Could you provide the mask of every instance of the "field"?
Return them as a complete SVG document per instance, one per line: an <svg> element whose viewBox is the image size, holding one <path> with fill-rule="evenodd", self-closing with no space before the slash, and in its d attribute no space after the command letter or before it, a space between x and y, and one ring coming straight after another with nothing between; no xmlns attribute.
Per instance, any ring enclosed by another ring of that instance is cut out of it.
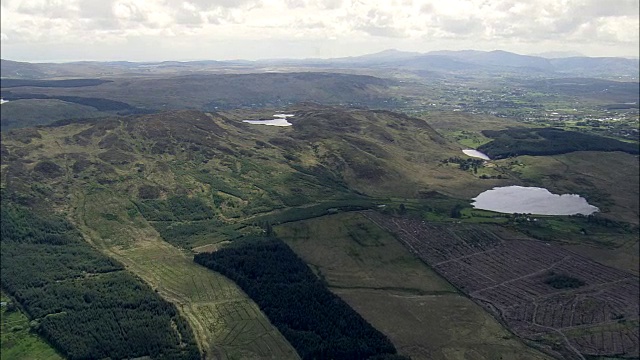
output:
<svg viewBox="0 0 640 360"><path fill-rule="evenodd" d="M393 237L369 221L360 213L345 213L275 226L276 234L288 244L334 292L346 301L368 321L390 338L400 354L409 355L413 360L422 359L549 359L546 355L526 346L505 329L480 307L461 294L406 249Z"/></svg>
<svg viewBox="0 0 640 360"><path fill-rule="evenodd" d="M572 153L560 155L539 157L535 156L519 156L514 164L511 160L502 160L499 164L508 168L512 174L521 180L524 184L542 186L555 193L576 193L582 195L591 203L599 207L604 214L613 219L638 224L640 203L638 185L640 180L638 170L638 156L617 152L597 152L581 151Z"/></svg>
<svg viewBox="0 0 640 360"><path fill-rule="evenodd" d="M106 190L94 190L87 193L77 193L74 200L76 212L72 216L89 241L106 253L124 264L126 269L145 280L163 297L175 304L189 322L206 359L298 359L297 355L293 349L253 302L229 279L194 263L189 253L179 249L162 240L155 230L139 215L131 219L126 212L128 200L119 198ZM104 217L103 213L112 213L114 217Z"/></svg>
<svg viewBox="0 0 640 360"><path fill-rule="evenodd" d="M4 293L0 293L0 300L3 304L1 308L0 332L1 336L0 349L0 358L10 360L57 360L62 358L51 346L38 336L30 331L30 326L29 321L26 315L20 311Z"/></svg>
<svg viewBox="0 0 640 360"><path fill-rule="evenodd" d="M567 359L579 359L585 356L638 356L638 303L639 289L638 278L632 274L603 265L557 246L527 238L495 227L461 224L434 224L414 219L387 217L374 212L366 212L367 216L382 227L396 234L404 244L440 274L502 321L520 337L547 345L549 350Z"/></svg>

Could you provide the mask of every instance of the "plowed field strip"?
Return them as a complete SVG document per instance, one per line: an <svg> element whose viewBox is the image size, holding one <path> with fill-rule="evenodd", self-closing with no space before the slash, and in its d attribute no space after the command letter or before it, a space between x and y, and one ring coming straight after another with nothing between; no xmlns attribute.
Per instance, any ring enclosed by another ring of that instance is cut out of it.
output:
<svg viewBox="0 0 640 360"><path fill-rule="evenodd" d="M622 340L604 334L607 330L601 326L617 324L622 318L631 326L638 326L638 280L634 275L600 264L570 251L534 240L486 240L497 247L489 249L478 247L471 249L467 239L479 240L473 226L452 224L428 224L416 219L396 218L369 211L364 214L380 227L395 234L403 244L460 289L468 294L496 316L502 318L516 334L529 339L552 338L557 335L564 339L564 350L559 350L556 355L572 353L578 358L583 359L585 354L592 354L594 345L599 355L618 355L623 347ZM582 334L564 334L572 330L593 331L595 341L579 341L572 344L570 338ZM638 339L634 339L627 348L632 352L628 356L638 356ZM565 280L554 284L548 282L554 274ZM542 329L548 334L540 336L531 336ZM476 251L459 257L461 251ZM547 350L554 352L552 340ZM499 281L489 282L485 279L495 279Z"/></svg>
<svg viewBox="0 0 640 360"><path fill-rule="evenodd" d="M297 353L252 301L233 282L221 275L198 265L184 252L161 239L157 232L144 221L124 221L116 229L99 214L110 208L115 213L119 210L126 209L127 201L112 193L101 192L94 196L81 193L76 194L73 218L87 240L100 250L124 264L127 270L139 276L167 300L173 302L191 326L199 346L206 359L235 359L239 358L266 359L299 359ZM257 347L253 344L265 335L280 346L273 346L275 353L256 353ZM233 337L229 338L230 329L236 329ZM109 230L109 238L102 233ZM254 309L250 313L246 308ZM121 219L127 219L125 214Z"/></svg>

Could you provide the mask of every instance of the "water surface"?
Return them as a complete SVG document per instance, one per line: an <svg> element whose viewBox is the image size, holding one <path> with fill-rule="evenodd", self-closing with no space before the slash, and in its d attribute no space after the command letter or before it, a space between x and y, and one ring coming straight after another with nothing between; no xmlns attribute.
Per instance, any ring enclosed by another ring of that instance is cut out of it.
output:
<svg viewBox="0 0 640 360"><path fill-rule="evenodd" d="M464 154L468 156L482 159L486 160L490 160L490 158L485 154L477 150L473 149L465 149L463 150L462 150Z"/></svg>
<svg viewBox="0 0 640 360"><path fill-rule="evenodd" d="M479 194L476 198L472 199L474 208L499 212L504 213L522 213L544 215L572 215L579 214L588 215L600 210L598 208L588 203L585 199L578 195L574 194L564 194L560 195L551 193L546 188L514 186L509 186L505 187L497 187Z"/></svg>
<svg viewBox="0 0 640 360"><path fill-rule="evenodd" d="M287 118L290 117L295 116L292 114L274 114L276 115L272 115L277 119L271 119L249 120L243 120L243 122L253 124L263 125L278 126L290 126L293 124L289 122L288 123Z"/></svg>

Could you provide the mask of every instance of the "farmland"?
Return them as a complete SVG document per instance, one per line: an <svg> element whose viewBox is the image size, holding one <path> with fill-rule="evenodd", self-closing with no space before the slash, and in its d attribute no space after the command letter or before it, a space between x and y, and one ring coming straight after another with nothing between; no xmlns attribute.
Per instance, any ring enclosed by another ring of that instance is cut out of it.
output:
<svg viewBox="0 0 640 360"><path fill-rule="evenodd" d="M389 234L369 221L360 213L342 213L308 220L288 223L274 227L277 235L287 243L332 290L391 340L400 354L408 355L413 359L457 360L462 359L549 359L546 355L523 344L477 305L461 294L406 249Z"/></svg>
<svg viewBox="0 0 640 360"><path fill-rule="evenodd" d="M521 338L544 344L549 352L567 359L581 359L585 356L614 356L637 357L639 349L638 336L638 278L630 273L608 267L557 246L510 233L496 227L462 224L436 224L408 218L388 217L368 211L366 216L379 225L397 235L403 243L441 275L504 323Z"/></svg>

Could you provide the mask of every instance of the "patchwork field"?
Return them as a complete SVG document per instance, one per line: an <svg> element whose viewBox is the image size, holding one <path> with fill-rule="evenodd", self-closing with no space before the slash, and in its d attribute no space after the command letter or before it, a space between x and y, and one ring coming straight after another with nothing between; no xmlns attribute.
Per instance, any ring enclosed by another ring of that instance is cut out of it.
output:
<svg viewBox="0 0 640 360"><path fill-rule="evenodd" d="M507 324L509 328L522 338L546 344L549 350L566 359L580 359L584 356L614 356L637 357L639 348L638 335L638 298L640 294L638 278L632 274L606 266L554 245L521 237L511 238L497 228L460 224L433 224L415 219L389 217L373 212L367 212L366 216L382 227L396 234L405 245L450 282Z"/></svg>
<svg viewBox="0 0 640 360"><path fill-rule="evenodd" d="M280 225L275 228L277 235L287 243L328 285L331 290L345 300L368 321L390 338L400 354L408 355L413 359L549 359L547 355L527 346L507 331L479 306L458 292L454 288L408 251L393 237L371 222L360 213L345 213Z"/></svg>
<svg viewBox="0 0 640 360"><path fill-rule="evenodd" d="M139 215L129 218L126 212L128 200L120 198L106 190L93 190L86 194L78 193L74 199L76 212L73 216L84 234L90 234L88 240L103 251L124 264L127 270L142 278L166 299L174 303L187 319L192 328L206 359L298 359L296 352L268 320L253 301L229 279L194 263L189 253L181 250L162 240L156 231ZM112 217L100 216L105 213L111 213Z"/></svg>

